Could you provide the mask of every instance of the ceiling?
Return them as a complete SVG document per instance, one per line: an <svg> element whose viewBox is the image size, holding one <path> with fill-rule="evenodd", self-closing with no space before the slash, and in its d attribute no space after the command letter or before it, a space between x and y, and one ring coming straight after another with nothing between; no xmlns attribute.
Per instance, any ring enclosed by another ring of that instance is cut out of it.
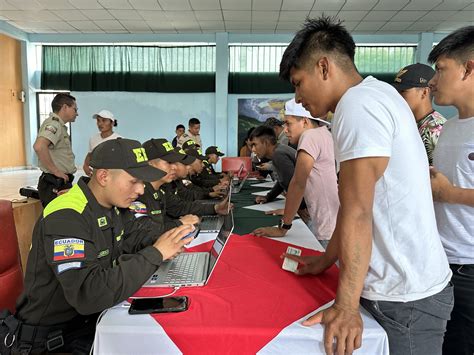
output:
<svg viewBox="0 0 474 355"><path fill-rule="evenodd" d="M267 0L0 0L0 21L4 21L28 33L204 33L227 32L264 33L289 33L297 31L307 16L314 17L322 14L335 15L344 21L347 28L354 33L384 34L393 33L449 32L462 26L474 24L474 0Z"/></svg>

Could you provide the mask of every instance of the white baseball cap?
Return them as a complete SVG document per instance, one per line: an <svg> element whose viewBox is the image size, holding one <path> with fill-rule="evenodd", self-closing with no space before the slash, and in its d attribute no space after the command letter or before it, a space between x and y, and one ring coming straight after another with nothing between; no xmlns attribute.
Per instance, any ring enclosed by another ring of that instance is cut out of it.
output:
<svg viewBox="0 0 474 355"><path fill-rule="evenodd" d="M324 120L320 118L315 118L301 105L303 104L296 103L295 99L293 98L285 103L285 115L288 115L300 117L304 117L308 118L312 120L319 121L325 124L330 125L330 122Z"/></svg>
<svg viewBox="0 0 474 355"><path fill-rule="evenodd" d="M102 110L92 116L93 119L97 119L98 117L99 116L103 118L107 118L113 121L117 121L116 120L113 114L113 113L107 110Z"/></svg>

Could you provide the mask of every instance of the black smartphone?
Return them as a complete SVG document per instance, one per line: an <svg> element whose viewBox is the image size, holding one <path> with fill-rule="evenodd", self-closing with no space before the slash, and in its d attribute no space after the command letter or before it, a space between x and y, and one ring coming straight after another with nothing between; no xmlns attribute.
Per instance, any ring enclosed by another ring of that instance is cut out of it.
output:
<svg viewBox="0 0 474 355"><path fill-rule="evenodd" d="M131 314L140 314L161 313L165 313L180 312L184 311L188 309L188 298L185 296L179 296L175 297L148 298L133 299L131 303L128 313Z"/></svg>
<svg viewBox="0 0 474 355"><path fill-rule="evenodd" d="M195 226L195 229L191 232L187 234L183 237L180 239L182 240L190 237L195 238L196 238L200 230L200 228Z"/></svg>

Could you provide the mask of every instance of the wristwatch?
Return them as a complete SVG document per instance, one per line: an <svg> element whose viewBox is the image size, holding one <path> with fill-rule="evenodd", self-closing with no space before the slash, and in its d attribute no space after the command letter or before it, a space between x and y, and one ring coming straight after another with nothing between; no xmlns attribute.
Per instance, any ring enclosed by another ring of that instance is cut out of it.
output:
<svg viewBox="0 0 474 355"><path fill-rule="evenodd" d="M285 224L282 218L279 223L279 226L277 226L281 229L287 230L291 229L292 225L291 223L289 224Z"/></svg>

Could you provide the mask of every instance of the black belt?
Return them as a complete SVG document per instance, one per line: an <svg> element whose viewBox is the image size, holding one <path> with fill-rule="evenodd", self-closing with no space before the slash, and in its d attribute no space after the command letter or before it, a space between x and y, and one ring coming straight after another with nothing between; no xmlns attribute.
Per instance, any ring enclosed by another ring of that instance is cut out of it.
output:
<svg viewBox="0 0 474 355"><path fill-rule="evenodd" d="M21 354L29 354L33 346L33 344L44 343L48 351L52 351L59 348L64 345L64 340L62 334L62 327L56 326L52 327L36 326L25 324L20 321L13 315L9 312L3 312L0 315L1 325L5 325L10 331L5 335L4 339L0 339L2 341L6 348L11 348L15 343L19 343L17 347Z"/></svg>

